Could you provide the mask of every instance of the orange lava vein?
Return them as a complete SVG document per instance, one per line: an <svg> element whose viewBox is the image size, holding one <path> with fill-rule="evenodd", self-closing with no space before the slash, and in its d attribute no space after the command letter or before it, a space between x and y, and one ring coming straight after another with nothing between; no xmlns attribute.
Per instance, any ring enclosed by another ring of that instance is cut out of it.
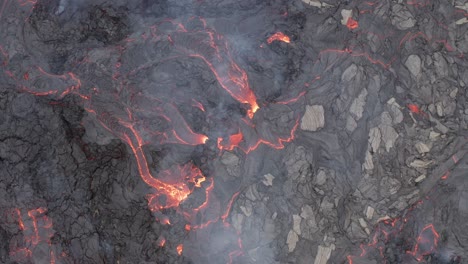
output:
<svg viewBox="0 0 468 264"><path fill-rule="evenodd" d="M286 35L282 32L277 32L275 33L267 39L267 43L270 44L274 41L281 41L286 43L290 43L290 37Z"/></svg>
<svg viewBox="0 0 468 264"><path fill-rule="evenodd" d="M406 252L414 256L418 261L422 261L424 257L424 256L429 255L434 252L437 246L440 235L438 233L435 229L433 225L434 224L427 224L422 230L419 235L417 239L417 243L415 245L413 250L409 252Z"/></svg>
<svg viewBox="0 0 468 264"><path fill-rule="evenodd" d="M227 66L223 65L218 71L212 62L209 61L203 56L199 54L191 54L188 56L202 59L209 67L215 76L222 88L230 94L233 98L242 103L250 105L250 109L248 111L248 115L251 119L259 108L260 108L256 101L256 96L250 88L246 72L233 62L230 62Z"/></svg>
<svg viewBox="0 0 468 264"><path fill-rule="evenodd" d="M229 142L222 142L224 141L223 138L218 138L217 144L218 142L218 147L220 150L224 150L231 151L236 147L237 147L242 140L243 139L243 135L242 132L238 132L240 133L234 134L229 136Z"/></svg>
<svg viewBox="0 0 468 264"><path fill-rule="evenodd" d="M31 224L33 226L26 227L21 215L21 211L17 208L14 209L18 217L18 224L21 231L23 232L24 240L27 246L23 248L18 248L10 250L10 255L17 260L21 262L26 261L25 257L26 258L32 258L35 247L42 243L46 243L49 245L50 261L51 264L56 263L56 257L54 252L52 248L50 248L52 246L50 238L53 234L50 229L52 228L52 222L44 213L48 210L43 207L38 207L40 208L30 210L26 213L31 220Z"/></svg>
<svg viewBox="0 0 468 264"><path fill-rule="evenodd" d="M352 18L349 18L347 21L346 25L350 30L358 28L359 25L357 21Z"/></svg>
<svg viewBox="0 0 468 264"><path fill-rule="evenodd" d="M154 201L156 208L152 208L152 210L159 209L174 207L178 206L182 201L186 199L191 192L186 185L182 183L173 185L165 183L157 179L152 176L148 167L146 157L142 149L142 145L136 145L130 138L126 133L123 137L134 153L136 159L139 172L141 177L145 183L157 190L161 193L167 195L167 201L165 205L160 205L158 201ZM150 203L153 202L153 199L157 199L157 196L150 196L149 201ZM138 138L138 135L133 135L137 138Z"/></svg>
<svg viewBox="0 0 468 264"><path fill-rule="evenodd" d="M264 139L260 139L254 144L246 148L239 146L238 147L244 151L247 154L255 150L259 147L260 144L264 144L272 148L277 149L283 149L284 147L284 143L287 143L292 141L295 137L295 133L299 124L299 119L297 119L294 126L291 131L289 136L287 137L277 137L276 142L272 142Z"/></svg>

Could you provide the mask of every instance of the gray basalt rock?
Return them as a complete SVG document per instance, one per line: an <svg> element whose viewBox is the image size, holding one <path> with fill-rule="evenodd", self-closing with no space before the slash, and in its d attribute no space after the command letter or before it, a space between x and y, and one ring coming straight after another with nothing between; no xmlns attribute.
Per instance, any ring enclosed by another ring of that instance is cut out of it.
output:
<svg viewBox="0 0 468 264"><path fill-rule="evenodd" d="M412 75L416 77L420 77L421 73L421 60L419 56L414 54L412 54L406 59L405 64L405 65L411 73Z"/></svg>
<svg viewBox="0 0 468 264"><path fill-rule="evenodd" d="M315 131L316 131L324 127L325 123L324 110L323 106L319 105L311 105L313 106L308 105L307 107L306 105L306 110L304 115L301 120L301 126L300 126L302 130Z"/></svg>
<svg viewBox="0 0 468 264"><path fill-rule="evenodd" d="M389 177L384 177L380 182L380 194L384 197L388 197L388 196L396 194L400 189L401 187L401 182L396 179Z"/></svg>
<svg viewBox="0 0 468 264"><path fill-rule="evenodd" d="M409 12L407 8L404 5L400 4L394 4L392 7L392 15L393 13L392 20L392 24L398 28L400 30L405 30L414 27L416 21L414 17L411 12Z"/></svg>

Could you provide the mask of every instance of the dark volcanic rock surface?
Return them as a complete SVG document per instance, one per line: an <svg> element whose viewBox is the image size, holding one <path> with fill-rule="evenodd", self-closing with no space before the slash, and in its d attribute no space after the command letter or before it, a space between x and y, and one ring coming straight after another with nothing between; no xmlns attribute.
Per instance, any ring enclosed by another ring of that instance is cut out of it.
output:
<svg viewBox="0 0 468 264"><path fill-rule="evenodd" d="M468 216L467 166L468 82L468 3L464 1L351 1L287 0L261 1L245 0L87 1L56 0L6 1L0 4L0 241L0 263L266 263L465 263L468 258L468 235L465 220ZM260 109L249 119L253 105L243 92L251 90ZM175 207L171 194L191 190ZM169 192L153 182L159 180L178 187ZM280 31L290 39L267 40Z"/></svg>

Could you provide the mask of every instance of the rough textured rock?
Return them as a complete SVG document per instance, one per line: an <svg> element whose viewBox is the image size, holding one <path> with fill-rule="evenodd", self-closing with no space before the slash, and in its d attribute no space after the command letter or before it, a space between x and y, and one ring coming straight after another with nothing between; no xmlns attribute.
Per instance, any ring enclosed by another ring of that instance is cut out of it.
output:
<svg viewBox="0 0 468 264"><path fill-rule="evenodd" d="M405 65L411 73L412 74L417 77L419 77L421 74L421 60L419 56L418 55L412 54L406 59L405 64Z"/></svg>
<svg viewBox="0 0 468 264"><path fill-rule="evenodd" d="M381 194L383 197L387 197L391 195L393 195L397 193L401 187L401 182L396 179L388 177L384 177L381 181L380 184Z"/></svg>
<svg viewBox="0 0 468 264"><path fill-rule="evenodd" d="M349 110L350 112L353 116L356 121L359 121L362 117L364 109L364 107L366 102L366 98L368 93L366 89L364 88L359 95L353 102Z"/></svg>
<svg viewBox="0 0 468 264"><path fill-rule="evenodd" d="M380 125L379 128L380 132L382 136L382 141L384 142L386 151L388 152L394 145L396 141L399 136L395 129L391 126L387 125Z"/></svg>
<svg viewBox="0 0 468 264"><path fill-rule="evenodd" d="M392 24L396 26L397 28L401 30L405 30L411 28L415 25L416 21L413 16L404 5L400 4L398 4L392 6L392 13L393 15L392 20Z"/></svg>
<svg viewBox="0 0 468 264"><path fill-rule="evenodd" d="M314 262L314 264L325 264L327 263L329 258L330 258L331 253L334 248L334 246L329 247L319 246L318 248L318 252Z"/></svg>
<svg viewBox="0 0 468 264"><path fill-rule="evenodd" d="M422 154L426 153L430 151L430 147L426 144L422 142L417 142L415 146L415 147L420 154Z"/></svg>
<svg viewBox="0 0 468 264"><path fill-rule="evenodd" d="M299 241L299 237L298 236L293 230L290 230L287 236L286 244L288 245L288 250L289 252L293 252L296 247L297 242Z"/></svg>
<svg viewBox="0 0 468 264"><path fill-rule="evenodd" d="M313 106L308 105L307 107L306 105L306 110L301 120L301 129L311 131L316 131L324 127L325 124L324 109L322 105L311 105Z"/></svg>
<svg viewBox="0 0 468 264"><path fill-rule="evenodd" d="M270 174L268 174L264 175L264 177L265 178L262 182L267 186L271 186L273 185L273 181L275 177L274 176Z"/></svg>

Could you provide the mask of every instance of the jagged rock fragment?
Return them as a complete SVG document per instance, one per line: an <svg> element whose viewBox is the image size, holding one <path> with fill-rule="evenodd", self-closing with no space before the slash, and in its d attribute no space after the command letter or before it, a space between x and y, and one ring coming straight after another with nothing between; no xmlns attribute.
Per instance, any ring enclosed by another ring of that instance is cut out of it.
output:
<svg viewBox="0 0 468 264"><path fill-rule="evenodd" d="M376 153L380 145L382 136L379 128L375 127L373 128L371 128L369 132L369 143L373 152Z"/></svg>
<svg viewBox="0 0 468 264"><path fill-rule="evenodd" d="M319 170L319 171L315 179L315 184L321 186L319 185L323 185L326 181L327 177L325 171L323 170Z"/></svg>
<svg viewBox="0 0 468 264"><path fill-rule="evenodd" d="M372 219L374 214L375 209L373 207L369 206L368 207L367 205L365 214L367 219Z"/></svg>
<svg viewBox="0 0 468 264"><path fill-rule="evenodd" d="M293 230L296 234L301 235L301 224L302 218L298 215L293 215Z"/></svg>
<svg viewBox="0 0 468 264"><path fill-rule="evenodd" d="M379 128L382 135L382 139L385 145L386 151L388 152L394 145L396 141L396 140L399 136L395 129L391 126L387 125L380 125Z"/></svg>
<svg viewBox="0 0 468 264"><path fill-rule="evenodd" d="M315 258L314 264L326 264L328 261L330 257L333 250L334 250L335 246L333 244L329 247L320 246L319 245L317 254Z"/></svg>
<svg viewBox="0 0 468 264"><path fill-rule="evenodd" d="M430 131L429 135L429 139L433 141L437 139L441 134L434 131Z"/></svg>
<svg viewBox="0 0 468 264"><path fill-rule="evenodd" d="M463 18L462 18L456 21L455 24L457 25L461 25L467 23L468 23L468 19L465 17Z"/></svg>
<svg viewBox="0 0 468 264"><path fill-rule="evenodd" d="M358 67L353 63L347 68L346 69L343 73L341 77L343 83L345 83L349 82L357 75L358 71Z"/></svg>
<svg viewBox="0 0 468 264"><path fill-rule="evenodd" d="M341 12L342 17L341 22L342 25L347 25L348 19L352 17L352 15L353 11L351 9L347 10L349 9L342 9Z"/></svg>
<svg viewBox="0 0 468 264"><path fill-rule="evenodd" d="M346 125L346 129L351 132L353 132L357 127L357 123L355 119L350 115L348 115Z"/></svg>
<svg viewBox="0 0 468 264"><path fill-rule="evenodd" d="M301 121L301 129L304 130L312 131L316 131L323 127L324 127L325 121L324 113L324 109L322 105L308 105L307 104L305 113Z"/></svg>
<svg viewBox="0 0 468 264"><path fill-rule="evenodd" d="M405 65L414 77L419 77L421 73L421 60L419 56L413 54L408 57L405 63Z"/></svg>
<svg viewBox="0 0 468 264"><path fill-rule="evenodd" d="M289 252L293 252L299 239L298 235L292 230L290 230L287 236L287 240L286 242L288 246L288 250Z"/></svg>
<svg viewBox="0 0 468 264"><path fill-rule="evenodd" d="M400 190L401 186L401 182L391 177L383 177L380 183L380 192L383 197L387 197L395 194Z"/></svg>
<svg viewBox="0 0 468 264"><path fill-rule="evenodd" d="M416 150L421 154L423 154L429 152L430 150L429 146L422 142L417 142L415 145Z"/></svg>
<svg viewBox="0 0 468 264"><path fill-rule="evenodd" d="M417 159L413 161L410 164L411 167L416 168L428 168L433 162L434 161L428 160L426 161Z"/></svg>
<svg viewBox="0 0 468 264"><path fill-rule="evenodd" d="M404 5L400 4L396 4L392 6L392 11L393 15L391 20L393 25L397 27L400 30L405 30L411 28L415 25L416 21L411 13Z"/></svg>
<svg viewBox="0 0 468 264"><path fill-rule="evenodd" d="M421 175L415 179L415 182L418 183L423 181L426 177L427 176L423 174Z"/></svg>
<svg viewBox="0 0 468 264"><path fill-rule="evenodd" d="M265 184L267 186L272 186L274 178L275 178L274 176L270 174L266 174L265 176L264 174L264 180L262 180L263 184Z"/></svg>
<svg viewBox="0 0 468 264"><path fill-rule="evenodd" d="M367 170L373 170L374 168L374 166L372 158L372 153L371 155L370 151L367 151L366 153L365 160L363 164L363 168Z"/></svg>
<svg viewBox="0 0 468 264"><path fill-rule="evenodd" d="M359 95L353 102L349 110L351 114L352 114L356 121L359 121L362 117L367 96L367 90L364 88Z"/></svg>
<svg viewBox="0 0 468 264"><path fill-rule="evenodd" d="M221 161L224 165L229 166L234 166L238 165L239 159L237 156L230 152L224 152L224 154L222 156Z"/></svg>

